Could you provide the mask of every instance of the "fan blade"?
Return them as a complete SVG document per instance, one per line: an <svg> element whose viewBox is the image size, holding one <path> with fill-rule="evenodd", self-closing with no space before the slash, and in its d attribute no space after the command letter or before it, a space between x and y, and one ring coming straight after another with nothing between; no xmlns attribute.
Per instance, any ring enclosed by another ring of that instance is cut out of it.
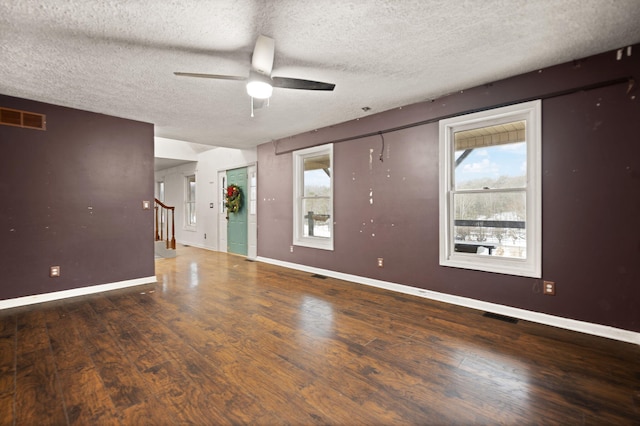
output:
<svg viewBox="0 0 640 426"><path fill-rule="evenodd" d="M247 77L238 76L224 75L207 74L199 73L173 72L177 76L195 77L200 78L219 79L228 80L238 80L240 81L247 80Z"/></svg>
<svg viewBox="0 0 640 426"><path fill-rule="evenodd" d="M272 77L274 87L283 88L295 89L310 90L333 91L335 87L335 84L328 83L315 81L292 78L282 77Z"/></svg>
<svg viewBox="0 0 640 426"><path fill-rule="evenodd" d="M275 41L271 38L263 35L259 35L254 48L252 59L252 69L267 76L270 75L273 67L274 59Z"/></svg>

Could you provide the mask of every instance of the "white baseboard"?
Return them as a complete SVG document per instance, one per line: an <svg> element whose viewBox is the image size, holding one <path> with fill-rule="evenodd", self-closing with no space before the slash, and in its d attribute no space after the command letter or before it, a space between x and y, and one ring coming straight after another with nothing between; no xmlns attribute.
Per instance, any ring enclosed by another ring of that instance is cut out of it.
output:
<svg viewBox="0 0 640 426"><path fill-rule="evenodd" d="M196 243L186 242L180 241L176 241L177 244L189 247L193 247L202 249L210 251L219 251L214 248L215 247L206 246L202 244Z"/></svg>
<svg viewBox="0 0 640 426"><path fill-rule="evenodd" d="M508 316L528 321L598 336L640 345L640 333L625 330L603 325L590 323L517 308L477 300L389 282L317 268L258 256L256 260L266 263L311 273L389 290L470 308Z"/></svg>
<svg viewBox="0 0 640 426"><path fill-rule="evenodd" d="M178 242L178 244L202 249L221 253L229 253L225 250L219 250L213 247L205 246L206 245L188 243ZM244 256L249 260L257 261L257 257L252 257L248 255ZM228 254L232 254L234 253L230 253Z"/></svg>
<svg viewBox="0 0 640 426"><path fill-rule="evenodd" d="M156 276L151 276L134 279L85 287L61 291L27 296L4 300L0 300L0 310L40 303L58 300L119 289L157 282Z"/></svg>

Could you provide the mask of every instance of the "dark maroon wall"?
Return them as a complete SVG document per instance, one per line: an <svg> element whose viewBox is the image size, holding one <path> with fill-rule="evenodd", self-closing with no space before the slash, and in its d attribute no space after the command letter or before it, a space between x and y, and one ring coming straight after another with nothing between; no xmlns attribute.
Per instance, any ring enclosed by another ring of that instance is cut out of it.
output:
<svg viewBox="0 0 640 426"><path fill-rule="evenodd" d="M47 131L40 131L0 125L0 242L0 300L146 277L154 276L153 231L153 210L142 210L142 200L153 201L153 125L1 95L0 106L46 114ZM49 268L52 264L61 266L61 278L49 278Z"/></svg>
<svg viewBox="0 0 640 426"><path fill-rule="evenodd" d="M629 91L628 76L640 82L640 55L616 59L615 51L459 92L437 100L413 105L259 146L258 151L260 190L258 244L259 256L351 274L634 331L640 331L640 228L640 124L640 92L637 82ZM543 158L543 279L556 281L557 296L542 296L541 280L438 266L438 118L535 98L543 98ZM380 162L381 137L377 135L339 142L334 145L335 219L335 248L334 252L297 247L292 252L292 161L291 150L376 132L417 122L428 122L422 125L385 134L384 162ZM378 257L384 257L385 267L381 269L375 264ZM374 203L368 202L372 190ZM368 161L373 149L373 163Z"/></svg>

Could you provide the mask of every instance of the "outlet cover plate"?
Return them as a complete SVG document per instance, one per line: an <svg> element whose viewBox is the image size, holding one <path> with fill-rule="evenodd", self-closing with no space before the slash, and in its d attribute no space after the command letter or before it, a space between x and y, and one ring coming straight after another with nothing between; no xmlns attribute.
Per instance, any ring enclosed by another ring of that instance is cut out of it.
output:
<svg viewBox="0 0 640 426"><path fill-rule="evenodd" d="M54 278L56 277L60 277L60 266L51 266L50 269L50 277Z"/></svg>

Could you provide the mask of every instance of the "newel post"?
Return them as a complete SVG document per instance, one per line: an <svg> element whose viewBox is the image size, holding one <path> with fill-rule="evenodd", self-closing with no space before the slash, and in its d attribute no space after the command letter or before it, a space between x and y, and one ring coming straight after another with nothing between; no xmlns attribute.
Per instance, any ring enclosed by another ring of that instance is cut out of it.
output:
<svg viewBox="0 0 640 426"><path fill-rule="evenodd" d="M175 225L174 221L175 213L175 207L173 207L171 208L172 216L172 232L171 247L172 249L176 249L175 230Z"/></svg>
<svg viewBox="0 0 640 426"><path fill-rule="evenodd" d="M155 225L154 230L155 234L154 239L155 237L155 241L159 241L158 224L158 211L159 209L157 203L154 207L155 213Z"/></svg>

